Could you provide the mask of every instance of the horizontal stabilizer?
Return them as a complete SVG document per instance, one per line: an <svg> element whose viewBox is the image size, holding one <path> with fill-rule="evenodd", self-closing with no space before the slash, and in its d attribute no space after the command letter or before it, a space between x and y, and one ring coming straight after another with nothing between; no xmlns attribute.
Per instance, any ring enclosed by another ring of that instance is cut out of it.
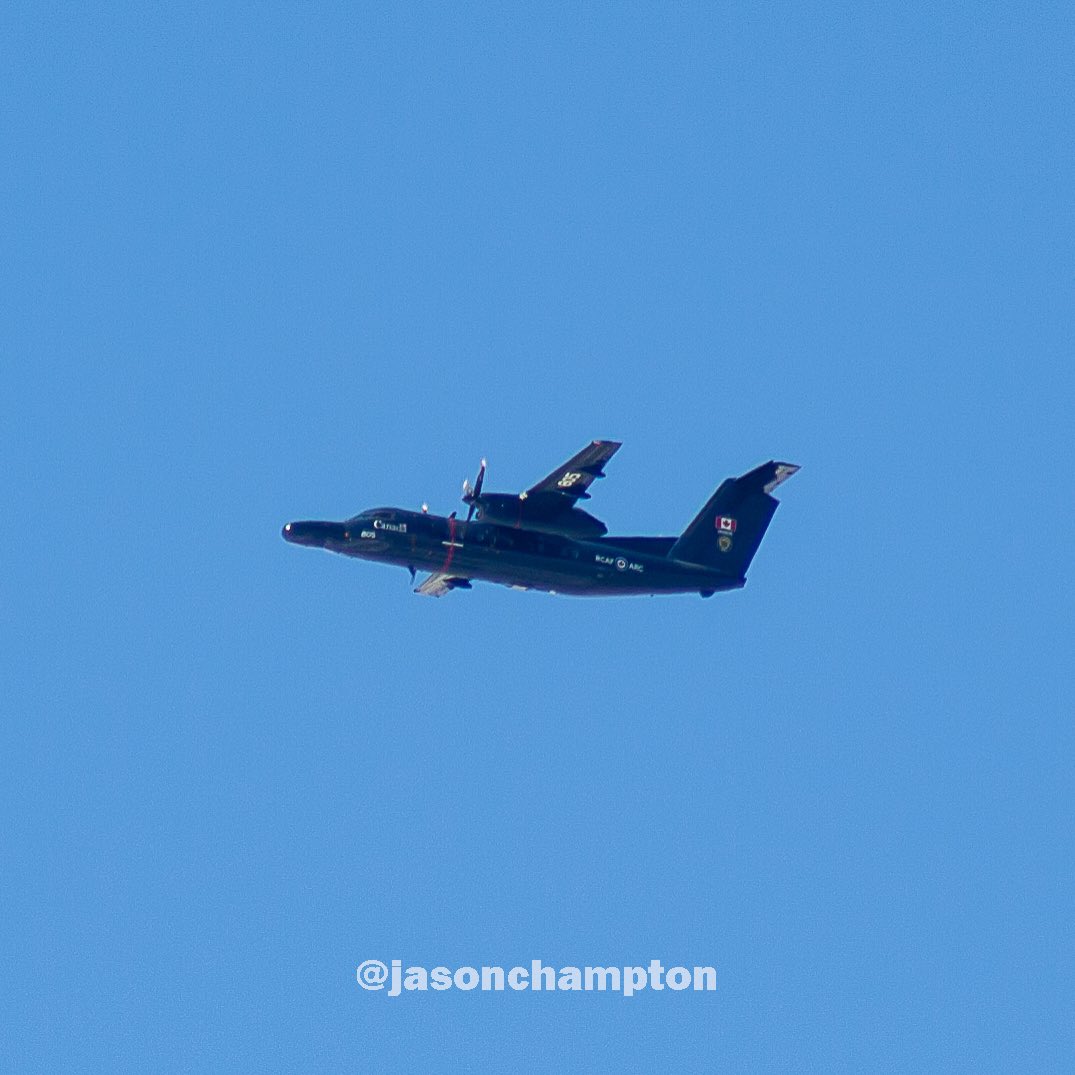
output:
<svg viewBox="0 0 1075 1075"><path fill-rule="evenodd" d="M799 465L782 462L771 461L756 468L736 480L744 490L759 488L764 494L771 494L774 489L794 475L800 469Z"/></svg>

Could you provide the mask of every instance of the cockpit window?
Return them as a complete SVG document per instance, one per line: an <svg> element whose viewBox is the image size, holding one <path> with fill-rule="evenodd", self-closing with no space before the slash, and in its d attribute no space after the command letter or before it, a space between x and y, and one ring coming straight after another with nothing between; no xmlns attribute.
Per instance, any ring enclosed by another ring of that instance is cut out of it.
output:
<svg viewBox="0 0 1075 1075"><path fill-rule="evenodd" d="M347 520L348 525L355 526L361 523L372 523L375 519L388 522L396 521L398 513L394 509L386 508L378 508L364 511L353 517Z"/></svg>

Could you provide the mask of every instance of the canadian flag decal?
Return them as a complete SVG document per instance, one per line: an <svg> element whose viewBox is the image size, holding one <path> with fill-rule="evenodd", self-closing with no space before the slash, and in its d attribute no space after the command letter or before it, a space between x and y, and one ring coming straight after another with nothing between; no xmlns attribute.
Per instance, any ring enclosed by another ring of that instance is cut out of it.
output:
<svg viewBox="0 0 1075 1075"><path fill-rule="evenodd" d="M736 520L730 517L720 516L716 518L716 526L718 530L730 533L734 533L736 529Z"/></svg>

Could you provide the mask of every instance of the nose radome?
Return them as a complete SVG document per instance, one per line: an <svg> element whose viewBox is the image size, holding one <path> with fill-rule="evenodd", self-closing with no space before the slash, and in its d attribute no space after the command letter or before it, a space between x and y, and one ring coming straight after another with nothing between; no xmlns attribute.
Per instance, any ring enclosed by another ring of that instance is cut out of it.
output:
<svg viewBox="0 0 1075 1075"><path fill-rule="evenodd" d="M316 525L308 522L288 522L283 527L281 533L283 538L290 543L305 544L316 542Z"/></svg>
<svg viewBox="0 0 1075 1075"><path fill-rule="evenodd" d="M284 539L289 542L306 546L325 547L327 542L340 542L345 540L345 528L343 524L326 521L310 520L306 521L293 521L284 525L281 532Z"/></svg>

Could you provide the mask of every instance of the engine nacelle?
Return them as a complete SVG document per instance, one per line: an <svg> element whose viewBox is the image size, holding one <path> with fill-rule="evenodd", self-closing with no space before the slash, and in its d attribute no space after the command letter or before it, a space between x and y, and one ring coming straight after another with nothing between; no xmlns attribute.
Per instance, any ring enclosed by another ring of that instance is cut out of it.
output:
<svg viewBox="0 0 1075 1075"><path fill-rule="evenodd" d="M576 506L568 506L559 494L544 495L538 494L525 497L507 494L484 494L477 502L478 519L500 525L565 535L584 539L600 537L607 533L607 525Z"/></svg>

